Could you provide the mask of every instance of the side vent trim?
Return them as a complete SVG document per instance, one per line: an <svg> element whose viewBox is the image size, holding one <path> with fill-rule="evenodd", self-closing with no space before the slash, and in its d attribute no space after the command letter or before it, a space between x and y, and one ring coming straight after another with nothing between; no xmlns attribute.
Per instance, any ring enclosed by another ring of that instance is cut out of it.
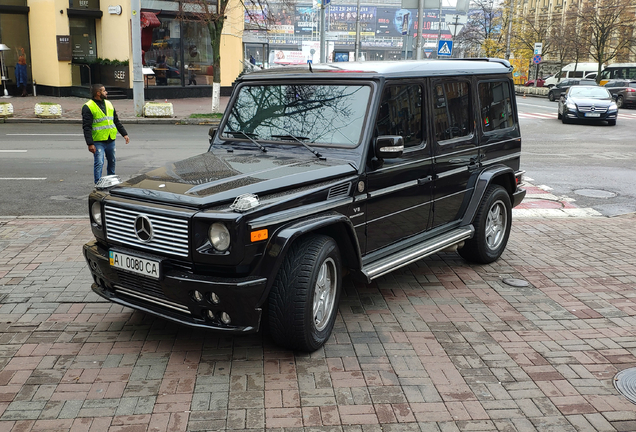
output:
<svg viewBox="0 0 636 432"><path fill-rule="evenodd" d="M333 187L329 190L327 199L329 200L331 199L345 197L349 196L349 194L351 187L351 183L349 182L350 183L346 183L336 186Z"/></svg>

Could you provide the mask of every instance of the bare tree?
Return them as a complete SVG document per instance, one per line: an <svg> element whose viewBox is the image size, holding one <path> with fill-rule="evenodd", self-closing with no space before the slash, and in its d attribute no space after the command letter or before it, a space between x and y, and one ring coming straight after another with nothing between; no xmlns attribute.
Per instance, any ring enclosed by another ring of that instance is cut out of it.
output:
<svg viewBox="0 0 636 432"><path fill-rule="evenodd" d="M212 111L217 113L220 109L220 93L221 71L220 43L224 24L231 7L238 7L242 9L251 24L257 28L267 29L273 21L272 17L267 14L271 8L269 0L239 0L239 2L232 2L228 0L180 0L179 19L185 22L196 22L206 26L210 36L210 42L212 49L213 83ZM279 5L291 6L291 0L283 0L275 3Z"/></svg>
<svg viewBox="0 0 636 432"><path fill-rule="evenodd" d="M550 36L552 29L553 22L549 20L546 15L533 16L524 16L521 20L518 31L515 36L515 44L518 50L529 55L533 53L534 49L534 44L538 42L542 43L542 56L553 54L555 46L553 40ZM536 76L538 76L539 65L537 65Z"/></svg>
<svg viewBox="0 0 636 432"><path fill-rule="evenodd" d="M581 4L577 5L576 0L571 7L575 8L579 19L589 32L590 56L598 62L598 69L597 80L600 80L602 65L615 58L623 51L630 48L634 40L633 36L633 30L635 19L634 6L631 0L581 0Z"/></svg>
<svg viewBox="0 0 636 432"><path fill-rule="evenodd" d="M505 51L505 28L502 27L502 10L499 4L493 0L477 0L471 3L473 8L468 17L468 21L462 30L461 35L463 43L467 45L471 51L479 51L475 54L490 57L504 56Z"/></svg>

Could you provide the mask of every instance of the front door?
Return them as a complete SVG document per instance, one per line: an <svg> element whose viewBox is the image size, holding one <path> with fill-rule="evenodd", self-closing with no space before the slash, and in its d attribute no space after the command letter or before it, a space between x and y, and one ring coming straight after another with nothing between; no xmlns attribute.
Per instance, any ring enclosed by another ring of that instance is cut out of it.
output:
<svg viewBox="0 0 636 432"><path fill-rule="evenodd" d="M433 93L432 97L433 129L433 149L435 161L435 174L434 205L432 227L443 225L460 219L462 205L472 192L472 186L469 180L474 171L479 170L479 150L474 121L472 89L471 80L458 78L436 80L432 82Z"/></svg>
<svg viewBox="0 0 636 432"><path fill-rule="evenodd" d="M432 165L430 146L426 141L426 133L423 109L423 88L420 82L407 83L403 81L399 85L388 83L384 90L375 126L374 137L386 135L400 135L404 138L405 151L401 157L383 160L370 158L367 179L367 187L368 197L366 209L367 223L367 252L371 252L427 229L431 205Z"/></svg>

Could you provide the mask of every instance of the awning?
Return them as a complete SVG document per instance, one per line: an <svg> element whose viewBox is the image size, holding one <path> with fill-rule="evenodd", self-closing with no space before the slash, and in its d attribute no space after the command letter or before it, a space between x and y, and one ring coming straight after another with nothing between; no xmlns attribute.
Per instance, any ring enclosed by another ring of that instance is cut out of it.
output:
<svg viewBox="0 0 636 432"><path fill-rule="evenodd" d="M142 11L140 15L140 20L141 28L151 28L160 27L161 23L154 12Z"/></svg>

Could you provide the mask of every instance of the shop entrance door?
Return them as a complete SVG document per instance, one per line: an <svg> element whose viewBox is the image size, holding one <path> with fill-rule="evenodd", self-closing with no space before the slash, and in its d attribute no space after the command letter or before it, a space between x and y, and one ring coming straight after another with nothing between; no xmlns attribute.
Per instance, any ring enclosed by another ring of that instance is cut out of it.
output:
<svg viewBox="0 0 636 432"><path fill-rule="evenodd" d="M72 82L73 86L89 86L96 81L89 64L94 62L97 58L96 40L95 19L91 17L69 17L70 32L72 51Z"/></svg>

